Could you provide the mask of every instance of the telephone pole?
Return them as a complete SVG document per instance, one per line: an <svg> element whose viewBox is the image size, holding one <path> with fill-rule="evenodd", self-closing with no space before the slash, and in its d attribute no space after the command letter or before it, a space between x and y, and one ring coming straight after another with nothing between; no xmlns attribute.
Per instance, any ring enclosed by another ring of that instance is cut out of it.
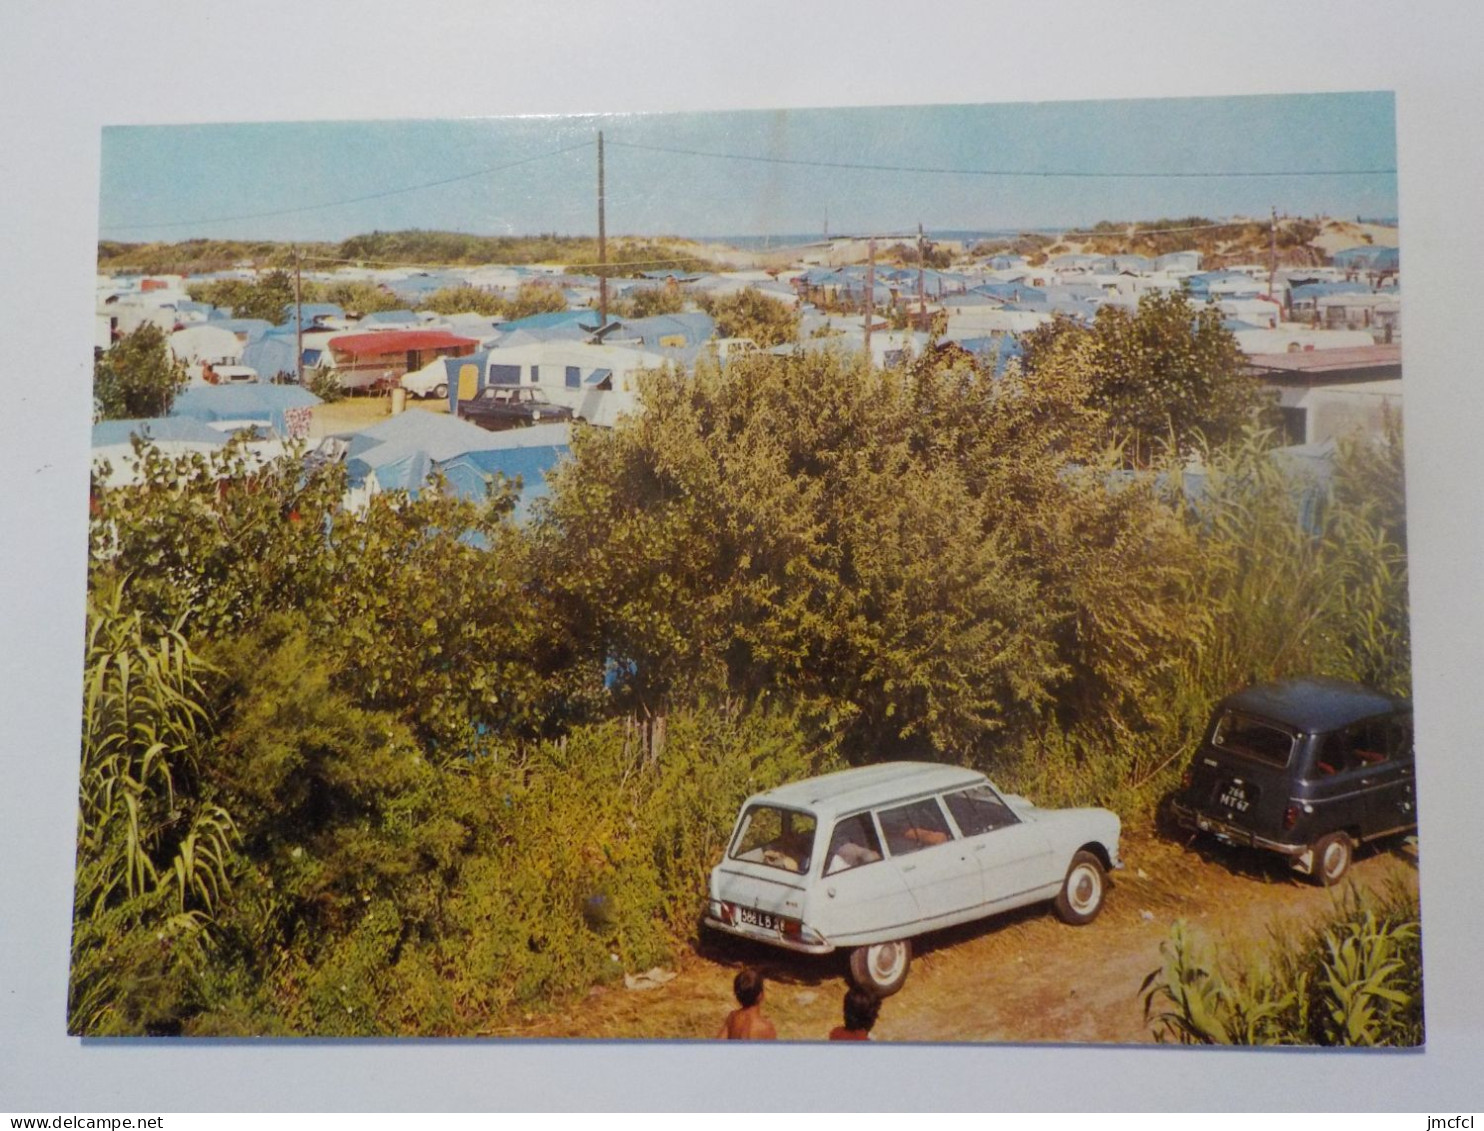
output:
<svg viewBox="0 0 1484 1131"><path fill-rule="evenodd" d="M302 386L303 382L302 360L303 356L302 295L301 270L302 255L296 245L294 249L295 271L295 323L296 327L295 376L296 383Z"/></svg>
<svg viewBox="0 0 1484 1131"><path fill-rule="evenodd" d="M868 363L870 359L870 352L874 306L875 267L876 253L876 241L873 236L868 243L868 270L866 280L865 322L864 337Z"/></svg>
<svg viewBox="0 0 1484 1131"><path fill-rule="evenodd" d="M1268 293L1270 298L1275 298L1274 289L1277 260L1276 227L1277 219L1276 206L1272 206L1270 233L1270 252L1269 289Z"/></svg>
<svg viewBox="0 0 1484 1131"><path fill-rule="evenodd" d="M598 176L598 249L600 269L600 324L606 326L608 319L608 280L606 272L606 233L605 210L604 165L604 144L603 133L600 129L598 133L597 164Z"/></svg>
<svg viewBox="0 0 1484 1131"><path fill-rule="evenodd" d="M919 329L924 331L927 327L925 300L925 243L922 223L919 220L918 243L919 269L918 280Z"/></svg>

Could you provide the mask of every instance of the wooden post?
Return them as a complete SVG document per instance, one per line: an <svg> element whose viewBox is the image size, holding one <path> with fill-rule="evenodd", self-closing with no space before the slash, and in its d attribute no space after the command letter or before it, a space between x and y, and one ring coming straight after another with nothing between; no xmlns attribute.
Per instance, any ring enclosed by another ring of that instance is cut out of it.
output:
<svg viewBox="0 0 1484 1131"><path fill-rule="evenodd" d="M294 250L295 262L295 309L296 331L295 374L296 383L302 386L303 382L302 360L303 354L302 299L301 264L302 258L299 250L296 246Z"/></svg>
<svg viewBox="0 0 1484 1131"><path fill-rule="evenodd" d="M868 269L866 281L864 340L868 363L871 361L870 348L871 344L874 303L876 241L873 236L868 243Z"/></svg>
<svg viewBox="0 0 1484 1131"><path fill-rule="evenodd" d="M606 271L606 240L603 131L599 131L598 136L597 162L598 174L598 246L600 270L600 324L606 326L608 319L608 281Z"/></svg>
<svg viewBox="0 0 1484 1131"><path fill-rule="evenodd" d="M919 328L926 330L927 324L925 302L925 244L922 224L919 220L918 245L919 263L918 282Z"/></svg>

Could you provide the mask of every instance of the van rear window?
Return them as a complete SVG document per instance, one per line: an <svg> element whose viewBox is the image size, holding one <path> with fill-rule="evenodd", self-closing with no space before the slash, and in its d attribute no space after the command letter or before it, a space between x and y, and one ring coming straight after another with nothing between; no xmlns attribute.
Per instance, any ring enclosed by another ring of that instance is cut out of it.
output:
<svg viewBox="0 0 1484 1131"><path fill-rule="evenodd" d="M1292 755L1297 736L1292 732L1274 723L1229 711L1222 714L1213 731L1211 743L1214 747L1248 757L1278 767L1286 767Z"/></svg>
<svg viewBox="0 0 1484 1131"><path fill-rule="evenodd" d="M744 815L733 846L732 858L779 868L785 871L800 873L807 872L810 865L817 824L813 816L803 812L764 805L750 807Z"/></svg>

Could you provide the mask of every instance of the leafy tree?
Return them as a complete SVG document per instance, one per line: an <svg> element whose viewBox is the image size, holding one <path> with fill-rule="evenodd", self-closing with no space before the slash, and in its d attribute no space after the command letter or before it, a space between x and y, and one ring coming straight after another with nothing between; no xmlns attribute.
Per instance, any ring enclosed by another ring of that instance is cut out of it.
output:
<svg viewBox="0 0 1484 1131"><path fill-rule="evenodd" d="M624 318L642 318L658 315L679 313L685 309L686 299L679 287L674 285L638 286L616 301L611 301L609 305L609 315Z"/></svg>
<svg viewBox="0 0 1484 1131"><path fill-rule="evenodd" d="M730 296L702 295L699 300L700 308L716 319L718 337L749 337L762 349L798 340L799 315L788 303L749 287Z"/></svg>
<svg viewBox="0 0 1484 1131"><path fill-rule="evenodd" d="M1127 444L1129 457L1136 465L1148 465L1161 447L1180 453L1192 453L1202 438L1215 445L1240 435L1260 406L1260 388L1244 373L1241 353L1214 306L1195 310L1183 294L1145 294L1133 314L1120 307L1102 306L1089 329L1062 317L1026 336L1026 365L1032 376L1047 365L1074 361L1086 370L1089 404L1107 413L1114 439Z"/></svg>
<svg viewBox="0 0 1484 1131"><path fill-rule="evenodd" d="M187 382L185 367L171 356L165 332L153 324L146 323L117 342L97 359L94 366L94 399L98 418L103 420L164 417L168 414L177 394Z"/></svg>
<svg viewBox="0 0 1484 1131"><path fill-rule="evenodd" d="M567 309L566 299L560 289L553 285L537 282L527 282L520 285L515 296L506 303L505 316L512 321L543 313L559 312Z"/></svg>
<svg viewBox="0 0 1484 1131"><path fill-rule="evenodd" d="M421 304L421 309L445 315L469 312L492 317L505 315L506 303L499 295L478 287L468 286L442 288L428 296Z"/></svg>
<svg viewBox="0 0 1484 1131"><path fill-rule="evenodd" d="M1098 475L1067 475L1069 463L1096 458L1102 417L1068 400L1059 382L986 381L970 363L944 351L907 370L879 372L831 353L795 357L747 356L722 373L703 363L692 378L656 374L644 389L645 412L610 432L578 435L574 463L560 475L537 559L595 654L618 661L621 689L640 713L660 714L711 686L748 697L770 693L810 704L817 721L855 752L985 751L986 736L1033 721L1073 671L1101 674L1106 688L1130 653L1121 636L1166 622L1160 606L1179 566L1142 524L1157 503L1147 491L1111 497ZM1099 559L1092 548L1115 539L1118 553Z"/></svg>
<svg viewBox="0 0 1484 1131"><path fill-rule="evenodd" d="M286 317L286 309L294 304L293 278L284 270L276 269L252 282L235 279L216 280L190 286L188 291L196 301L206 302L223 309L229 309L234 317L265 320L274 325L284 324Z"/></svg>
<svg viewBox="0 0 1484 1131"><path fill-rule="evenodd" d="M365 281L352 281L326 282L310 281L301 287L302 301L332 303L339 306L349 314L362 315L373 312L400 309L404 306L402 300L388 289ZM290 294L289 303L294 302Z"/></svg>

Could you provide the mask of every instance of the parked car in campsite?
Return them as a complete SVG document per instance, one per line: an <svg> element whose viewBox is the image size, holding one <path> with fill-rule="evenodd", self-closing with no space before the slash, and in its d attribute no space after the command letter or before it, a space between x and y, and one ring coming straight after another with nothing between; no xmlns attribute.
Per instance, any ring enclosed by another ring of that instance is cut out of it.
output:
<svg viewBox="0 0 1484 1131"><path fill-rule="evenodd" d="M460 402L457 409L458 415L488 430L499 430L539 423L556 423L572 420L573 409L552 403L541 390L533 387L491 385L486 387L474 398Z"/></svg>
<svg viewBox="0 0 1484 1131"><path fill-rule="evenodd" d="M400 378L400 386L408 392L421 398L431 397L441 399L447 397L449 389L447 366L443 357L437 357L421 368L407 373Z"/></svg>
<svg viewBox="0 0 1484 1131"><path fill-rule="evenodd" d="M1284 854L1296 870L1327 886L1338 882L1349 870L1356 847L1371 840L1416 829L1412 711L1408 701L1341 680L1310 678L1254 686L1226 698L1215 709L1204 739L1169 806L1179 827L1212 835L1221 841Z"/></svg>
<svg viewBox="0 0 1484 1131"><path fill-rule="evenodd" d="M742 807L723 860L712 870L703 922L710 928L797 952L821 954L847 949L851 980L884 995L896 992L907 978L914 937L933 930L975 920L1036 902L1051 901L1062 920L1078 926L1094 920L1103 904L1110 870L1119 867L1120 818L1105 809L1040 809L1026 799L1001 792L980 773L946 764L893 762L843 771L785 785L750 797Z"/></svg>

